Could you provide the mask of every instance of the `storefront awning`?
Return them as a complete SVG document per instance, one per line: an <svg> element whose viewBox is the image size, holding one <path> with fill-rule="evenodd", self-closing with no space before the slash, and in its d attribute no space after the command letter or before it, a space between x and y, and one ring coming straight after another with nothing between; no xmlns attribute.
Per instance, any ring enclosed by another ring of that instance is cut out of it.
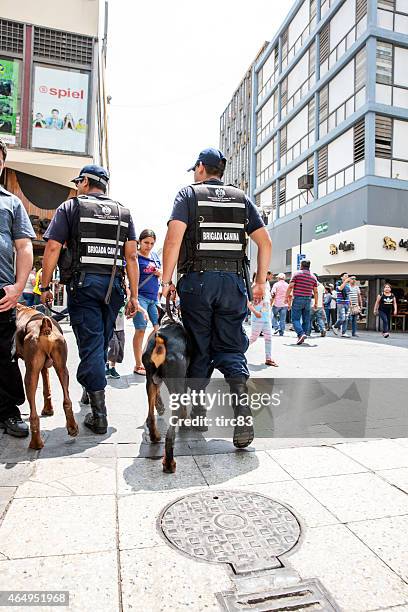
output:
<svg viewBox="0 0 408 612"><path fill-rule="evenodd" d="M75 156L49 153L44 152L9 149L7 157L7 166L12 169L49 181L72 188L71 179L78 175L81 168L86 165L92 163L92 157Z"/></svg>

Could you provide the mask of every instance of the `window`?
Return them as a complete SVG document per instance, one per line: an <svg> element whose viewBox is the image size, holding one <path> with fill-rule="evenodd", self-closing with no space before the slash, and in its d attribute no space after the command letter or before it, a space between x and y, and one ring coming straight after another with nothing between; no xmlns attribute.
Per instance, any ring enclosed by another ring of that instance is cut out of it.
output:
<svg viewBox="0 0 408 612"><path fill-rule="evenodd" d="M288 52L288 31L287 29L282 33L281 37L282 55L282 63L286 60ZM286 66L286 61L285 64Z"/></svg>
<svg viewBox="0 0 408 612"><path fill-rule="evenodd" d="M315 73L316 65L316 50L315 41L313 41L313 42L309 48L309 77L310 77Z"/></svg>
<svg viewBox="0 0 408 612"><path fill-rule="evenodd" d="M356 23L358 23L367 13L367 0L356 0Z"/></svg>
<svg viewBox="0 0 408 612"><path fill-rule="evenodd" d="M288 81L287 76L281 83L281 100L282 108L284 108L286 106L287 102L287 93Z"/></svg>
<svg viewBox="0 0 408 612"><path fill-rule="evenodd" d="M0 48L10 54L22 54L24 49L24 24L6 20L4 19L0 19Z"/></svg>
<svg viewBox="0 0 408 612"><path fill-rule="evenodd" d="M280 129L280 156L281 158L286 154L287 150L287 127L286 125Z"/></svg>
<svg viewBox="0 0 408 612"><path fill-rule="evenodd" d="M328 116L328 85L327 85L320 91L319 96L319 109L320 119L322 123Z"/></svg>
<svg viewBox="0 0 408 612"><path fill-rule="evenodd" d="M375 157L387 159L392 159L392 118L378 115L376 115L375 149Z"/></svg>
<svg viewBox="0 0 408 612"><path fill-rule="evenodd" d="M391 44L381 41L377 41L376 64L376 82L382 84L390 85L393 81L393 47Z"/></svg>
<svg viewBox="0 0 408 612"><path fill-rule="evenodd" d="M308 132L314 130L315 126L315 98L313 97L308 104Z"/></svg>
<svg viewBox="0 0 408 612"><path fill-rule="evenodd" d="M318 151L318 182L320 183L327 180L328 174L328 148L329 147L325 146Z"/></svg>
<svg viewBox="0 0 408 612"><path fill-rule="evenodd" d="M279 190L279 205L281 206L285 204L286 202L286 178L285 176L280 179Z"/></svg>
<svg viewBox="0 0 408 612"><path fill-rule="evenodd" d="M330 31L329 24L328 22L321 31L320 36L320 64L324 63L328 59L330 50Z"/></svg>
<svg viewBox="0 0 408 612"><path fill-rule="evenodd" d="M378 0L378 7L379 9L383 9L391 11L395 11L395 0Z"/></svg>
<svg viewBox="0 0 408 612"><path fill-rule="evenodd" d="M365 87L366 83L366 49L364 48L358 52L355 59L355 90L356 92Z"/></svg>
<svg viewBox="0 0 408 612"><path fill-rule="evenodd" d="M292 250L291 248L286 250L286 257L285 262L286 266L291 266L292 264Z"/></svg>
<svg viewBox="0 0 408 612"><path fill-rule="evenodd" d="M276 180L272 185L272 205L275 210L276 207Z"/></svg>
<svg viewBox="0 0 408 612"><path fill-rule="evenodd" d="M365 156L365 119L363 118L355 124L353 137L354 139L353 153L354 163L357 163L363 160Z"/></svg>

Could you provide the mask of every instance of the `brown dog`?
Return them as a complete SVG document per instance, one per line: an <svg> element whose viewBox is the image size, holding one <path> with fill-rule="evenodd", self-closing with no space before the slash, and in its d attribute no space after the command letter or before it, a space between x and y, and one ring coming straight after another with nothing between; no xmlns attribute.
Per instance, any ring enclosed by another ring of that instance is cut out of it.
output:
<svg viewBox="0 0 408 612"><path fill-rule="evenodd" d="M63 406L66 417L66 425L69 436L76 436L79 430L72 411L72 403L69 396L69 374L66 363L67 359L67 345L61 329L56 321L32 308L17 304L17 313L16 352L18 357L24 360L26 369L25 378L25 386L27 398L30 406L30 417L31 439L29 447L33 449L41 449L44 445L40 432L40 421L36 408L35 398L40 372L43 380L43 387L44 405L41 415L50 417L54 412L52 403L48 369L53 365L56 371L63 390Z"/></svg>

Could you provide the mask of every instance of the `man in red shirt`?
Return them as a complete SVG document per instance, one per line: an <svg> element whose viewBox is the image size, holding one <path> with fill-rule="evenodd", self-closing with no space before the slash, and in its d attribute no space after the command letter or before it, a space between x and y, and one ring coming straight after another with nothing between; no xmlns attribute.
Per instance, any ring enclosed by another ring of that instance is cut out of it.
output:
<svg viewBox="0 0 408 612"><path fill-rule="evenodd" d="M311 300L314 296L314 307L318 308L318 294L317 287L318 283L316 278L310 271L310 260L301 260L301 270L294 273L288 287L286 295L289 306L292 310L292 323L298 337L297 344L301 344L305 341L310 324L311 308Z"/></svg>

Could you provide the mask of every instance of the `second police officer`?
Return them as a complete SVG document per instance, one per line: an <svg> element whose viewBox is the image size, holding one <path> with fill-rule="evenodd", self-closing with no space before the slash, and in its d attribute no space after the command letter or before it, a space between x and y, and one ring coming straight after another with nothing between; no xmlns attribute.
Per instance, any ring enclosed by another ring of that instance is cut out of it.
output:
<svg viewBox="0 0 408 612"><path fill-rule="evenodd" d="M230 387L235 418L241 416L241 423L234 426L233 442L236 447L243 448L252 442L254 435L250 408L240 398L247 397L247 381L249 374L245 353L248 347L248 339L242 326L247 314L247 294L243 274L248 234L258 247L256 280L252 288L254 302L260 301L265 294L266 277L271 255L271 240L257 209L241 189L231 186L224 186L222 179L227 161L221 151L210 147L201 152L194 166L189 170L194 170L194 184L183 189L177 194L169 223L163 251L163 296L173 288L171 282L176 263L178 272L183 274L177 287L180 297L180 305L183 323L191 341L191 359L188 372L190 387L199 387L197 391L204 390L215 367L221 371ZM191 417L202 423L197 427L205 432L206 406L193 406Z"/></svg>
<svg viewBox="0 0 408 612"><path fill-rule="evenodd" d="M73 181L77 188L77 197L72 198L60 205L44 236L47 243L44 254L41 287L42 303L52 303L53 297L50 288L53 273L58 263L62 280L67 286L67 305L80 356L77 379L85 391L83 401L89 397L91 412L86 415L84 424L96 434L104 434L107 430L107 413L105 401L106 379L105 375L106 353L113 331L116 318L125 298L123 273L125 260L130 289L130 296L127 307L127 316L133 316L138 309L138 287L139 271L137 261L137 246L135 230L129 210L105 195L110 176L103 167L88 164ZM68 248L61 253L64 243Z"/></svg>

